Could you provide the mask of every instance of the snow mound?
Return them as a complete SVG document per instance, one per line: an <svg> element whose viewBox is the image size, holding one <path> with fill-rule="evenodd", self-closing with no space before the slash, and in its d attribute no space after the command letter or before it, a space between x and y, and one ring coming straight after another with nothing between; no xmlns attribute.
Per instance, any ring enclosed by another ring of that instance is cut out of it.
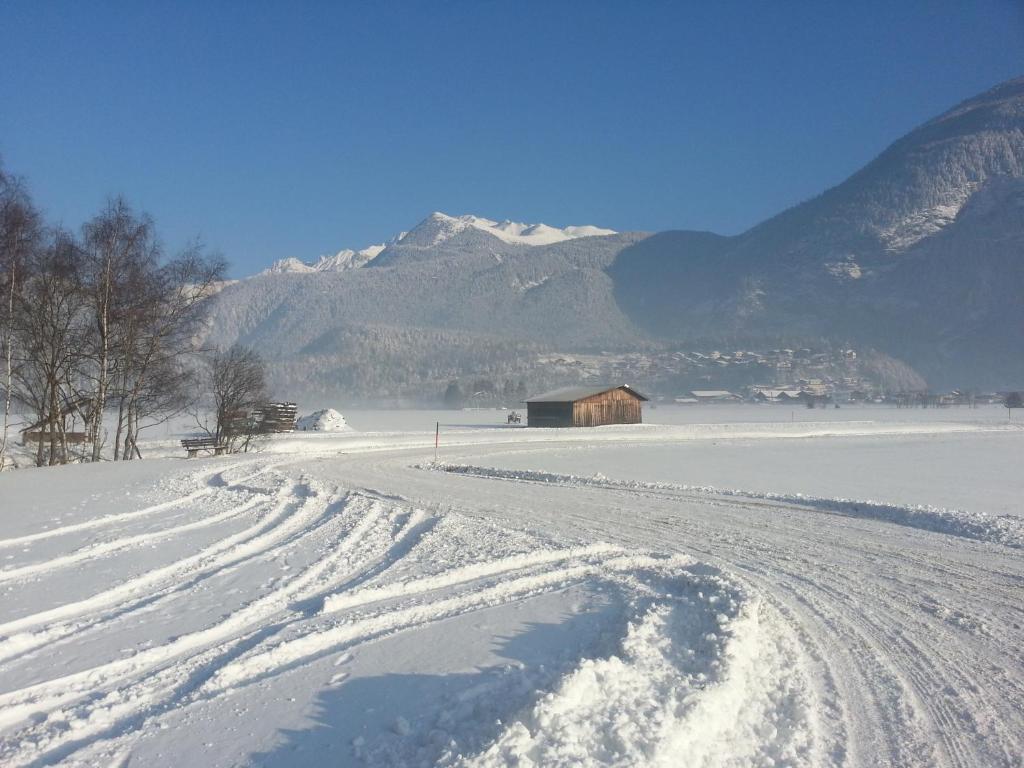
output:
<svg viewBox="0 0 1024 768"><path fill-rule="evenodd" d="M297 422L297 430L302 431L341 432L351 431L343 415L332 408L320 410L301 418Z"/></svg>
<svg viewBox="0 0 1024 768"><path fill-rule="evenodd" d="M474 768L498 768L511 765L550 766L615 765L673 766L684 765L814 765L820 759L807 726L808 696L803 682L790 672L792 660L759 623L759 602L707 588L656 600L647 611L630 621L619 652L605 658L585 659L531 707L507 726L486 751L454 764Z"/></svg>

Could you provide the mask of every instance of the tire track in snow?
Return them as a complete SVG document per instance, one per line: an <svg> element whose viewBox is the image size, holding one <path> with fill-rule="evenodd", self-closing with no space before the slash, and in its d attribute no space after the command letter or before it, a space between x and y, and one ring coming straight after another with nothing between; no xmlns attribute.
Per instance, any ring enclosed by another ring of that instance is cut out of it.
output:
<svg viewBox="0 0 1024 768"><path fill-rule="evenodd" d="M220 682L235 669L234 652L222 650L242 643L241 651L252 644L245 640L245 627L260 627L253 639L259 645L290 622L280 619L268 628L267 603L279 609L289 601L329 592L329 584L317 578L335 567L367 532L380 522L387 505L375 500L369 504L373 513L363 517L337 550L309 568L283 588L255 602L262 607L242 620L236 614L216 627L183 637L166 647L147 650L134 657L30 687L0 697L0 726L9 726L32 712L50 711L72 719L76 725L65 738L48 731L43 725L29 725L6 745L33 743L30 734L36 731L45 745L44 756L63 757L106 733L116 733L117 727L111 722L138 721L144 714L181 699L190 686L181 679L206 681L197 695L204 699L215 692ZM431 622L491 604L563 587L576 579L596 577L608 571L669 562L662 558L617 559L535 574L514 582L512 586L498 585L470 595L444 600L430 608L413 608L387 619L384 627L378 619L362 625L366 637L411 625ZM513 557L500 568L469 567L459 574L471 582L526 563ZM38 752L7 749L0 750L0 755L16 764L41 758ZM180 651L194 649L200 644L206 649L168 666L164 663ZM422 527L422 513L409 515L402 530ZM361 602L372 604L385 595L373 587ZM540 566L558 561L551 553L543 553L537 558ZM295 649L289 640L271 650L279 654L281 648ZM328 582L334 583L351 573L333 574ZM403 546L401 530L392 546ZM607 552L609 547L599 546L593 552ZM245 659L241 668L250 669L251 661ZM429 584L433 590L442 586L436 581ZM209 648L215 641L221 645L214 649ZM386 559L387 551L376 555ZM205 665L213 665L209 671L203 671Z"/></svg>
<svg viewBox="0 0 1024 768"><path fill-rule="evenodd" d="M855 624L874 657L888 660L917 719L906 726L918 731L928 731L932 744L921 743L917 750L905 747L907 760L920 757L931 752L933 761L956 766L968 766L977 764L961 735L965 723L950 711L947 702L935 695L948 685L948 681L937 682L936 675L937 644L926 652L909 638L909 630L920 627L918 634L934 634L935 627L921 624L921 612L904 609L897 593L874 584L875 600L871 611L866 611L858 594L862 586L847 577L836 576L832 586L820 585L819 590L827 591L829 603L843 606L843 610L832 623ZM938 746L940 751L934 752L934 746Z"/></svg>
<svg viewBox="0 0 1024 768"><path fill-rule="evenodd" d="M276 492L268 491L270 510L257 522L248 528L214 543L195 554L139 575L117 586L83 599L5 622L0 627L0 662L122 615L136 607L150 603L155 599L187 589L199 580L285 545L312 525L318 512L303 503L309 493L308 485L283 480ZM84 620L61 624L55 623L84 615ZM49 625L32 635L25 632L41 625ZM171 582L169 587L150 591L163 582Z"/></svg>
<svg viewBox="0 0 1024 768"><path fill-rule="evenodd" d="M944 742L943 734L936 730L926 739L922 733L921 713L927 710L923 696L892 652L891 644L875 630L864 605L875 607L876 602L858 595L857 585L842 574L823 573L820 564L808 560L806 569L795 569L791 562L779 561L777 553L752 537L743 536L735 540L717 539L712 546L701 549L699 556L741 575L759 595L777 594L781 582L791 604L804 606L801 626L823 626L823 636L831 638L825 664L834 671L827 676L837 681L845 725L842 730L856 737L845 749L854 762L871 762L871 755L858 755L855 745L863 741L878 742L881 737L897 765L946 765L935 751L935 744ZM852 680L860 681L855 687L850 685ZM736 502L737 510L746 505Z"/></svg>
<svg viewBox="0 0 1024 768"><path fill-rule="evenodd" d="M696 549L686 542L709 538L710 531L699 530L677 538L685 549L725 568L758 577L753 582L760 594L787 594L786 602L807 605L818 617L808 616L801 622L808 626L824 625L820 636L837 638L830 646L827 658L841 670L832 677L838 679L853 736L853 745L875 743L872 753L849 752L854 763L872 763L880 734L884 734L885 754L892 755L898 765L948 765L1015 764L1000 761L999 755L1020 755L1021 733L999 727L999 723L1020 721L1020 712L1014 713L1013 696L1003 717L992 717L1000 734L980 744L969 726L971 709L951 710L943 694L951 683L950 675L960 678L967 692L980 687L961 670L964 646L932 622L914 632L915 618L920 623L922 612L906 601L907 589L913 590L912 582L889 594L879 588L878 577L854 580L843 567L834 571L813 557L798 571L791 556L766 545L757 546L759 533L742 520L739 536L714 535L710 543ZM944 570L943 559L928 560L895 544L879 560L893 567L912 565L929 577L934 566ZM929 640L926 653L902 648L906 633ZM573 515L580 525L595 529L592 516ZM979 700L977 712L992 713L995 705ZM1005 668L998 658L992 658L985 667L992 670ZM952 583L970 583L972 574L966 570ZM631 521L630 527L640 530L645 526ZM1002 689L1013 690L1012 679ZM778 505L779 512L787 512L787 505ZM970 652L980 652L974 642ZM850 560L859 554L851 550Z"/></svg>
<svg viewBox="0 0 1024 768"><path fill-rule="evenodd" d="M545 565L552 565L569 560L580 560L590 557L624 553L622 548L600 543L595 545L534 552L478 563L449 570L435 576L421 577L358 590L347 591L326 597L322 611L323 614L334 613L391 599L413 597L432 591L463 585L473 581Z"/></svg>
<svg viewBox="0 0 1024 768"><path fill-rule="evenodd" d="M258 598L213 626L183 635L168 643L142 651L134 656L0 695L0 728L7 728L42 712L54 713L79 702L75 728L63 738L47 733L45 727L31 725L0 743L0 757L16 765L43 758L34 747L35 739L25 737L27 732L37 732L47 751L60 750L67 741L84 741L112 728L111 723L161 706L160 691L173 691L180 696L182 682L202 673L204 661L214 658L255 631L258 637L268 636L293 621L305 618L302 612L288 612L289 604L329 590L331 585L352 575L361 561L371 561L382 552L372 550L347 568L337 569L359 553L360 545L373 528L384 527L382 542L387 543L391 525L384 515L388 510L384 504L353 496L353 513L364 512L336 546L297 574L285 584ZM410 515L405 524L418 522L416 515ZM337 502L325 497L324 506ZM109 689L104 696L97 695L103 689Z"/></svg>
<svg viewBox="0 0 1024 768"><path fill-rule="evenodd" d="M934 740L942 739L940 734L933 734L933 741L926 741L920 733L917 713L924 709L924 704L906 674L895 661L884 643L863 619L854 620L862 610L862 604L849 584L838 586L791 568L781 573L775 565L743 566L740 571L755 577L753 581L757 588L775 592L780 576L786 576L785 587L793 604L803 606L801 625L823 627L829 642L826 664L832 678L839 680L840 699L845 723L844 731L858 737L846 748L851 750L869 734L872 742L883 740L898 765L912 765L922 757L928 765L935 761ZM851 751L850 756L858 763L868 757ZM855 688L850 685L852 679L860 682Z"/></svg>
<svg viewBox="0 0 1024 768"><path fill-rule="evenodd" d="M807 626L823 621L832 636L845 639L832 650L833 656L845 655L863 684L845 695L854 702L859 694L869 691L877 703L849 706L858 727L872 734L888 733L889 750L901 764L916 764L929 754L928 764L969 766L984 764L1004 764L1003 757L1020 753L1020 735L1003 725L1013 721L1013 705L1002 696L991 700L962 667L964 645L940 626L917 602L906 603L906 589L917 590L918 586L901 582L898 588L886 588L886 580L875 579L868 585L844 572L823 571L818 563L809 559L794 569L794 561L780 562L773 552L765 551L763 568L748 562L741 566L744 571L760 573L759 590L778 590L780 582L794 600L811 608L819 619L805 618ZM1006 708L1002 717L990 718L985 742L967 739L976 733L975 712L989 713ZM1021 701L1020 685L1008 680L1004 689L1019 691L1010 701ZM993 655L985 661L989 669L996 670L1001 660ZM886 562L900 563L900 551L894 547ZM990 655L971 638L968 642L973 652ZM929 564L912 557L905 560L930 569ZM960 701L961 693L974 701L971 707ZM909 721L901 714L908 711L914 715ZM873 724L867 728L863 723L865 717ZM850 678L850 669L842 677ZM885 700L877 692L887 693Z"/></svg>
<svg viewBox="0 0 1024 768"><path fill-rule="evenodd" d="M215 525L240 515L250 510L262 501L259 497L248 499L219 513L175 526L91 544L66 555L59 556L35 563L0 570L0 583L16 580L22 580L41 575L47 575L65 568L143 545L153 544L179 535Z"/></svg>
<svg viewBox="0 0 1024 768"><path fill-rule="evenodd" d="M965 674L961 662L962 637L986 656L991 669L995 669L999 660L972 642L976 634L960 627L951 634L934 615L922 610L920 605L908 605L899 599L898 590L877 586L880 606L876 616L866 616L866 622L880 643L888 643L889 652L894 652L930 718L939 724L937 735L954 765L967 766L994 762L1016 753L1020 746L1018 733L1016 743L1003 724L1011 718L1006 717L993 719L986 730L987 734L986 744L999 746L1003 755L983 754L964 737L964 733L975 733L986 726L976 718L975 713L990 713L1006 706L1005 698L993 699L976 685L972 675ZM1018 702L1022 697L1021 685L1007 680L1008 687L1016 689ZM899 633L891 630L896 626L900 627Z"/></svg>
<svg viewBox="0 0 1024 768"><path fill-rule="evenodd" d="M656 545L684 552L739 576L775 620L760 622L772 641L790 632L799 640L768 668L788 662L812 677L814 701L825 703L825 716L815 709L808 727L824 733L812 765L1020 765L1022 678L1004 658L1000 664L998 638L1020 637L1011 623L1024 617L1019 604L1020 568L1000 568L1013 553L1001 547L871 526L845 524L835 517L825 526L800 513L817 510L781 500L700 498L683 492L595 488L583 503L550 504L544 490L524 501L536 509L521 510L524 499L513 500L506 515L517 526L536 519L547 532L560 529L621 543L626 549ZM147 717L222 694L217 675L263 657L270 665L261 678L242 677L242 685L279 674L321 656L321 651L273 662L267 655L291 642L366 620L364 639L375 639L373 621L388 613L378 600L321 615L263 620L215 647L205 648L139 674L96 687L95 697L49 712L50 719L18 731L0 747L0 763L9 754L35 765L63 759L103 738L115 738L142 725ZM404 559L407 549L395 543L369 566L363 562L332 589L359 587ZM923 604L933 589L935 602L955 616L974 616L973 602L992 625L987 635L977 635ZM332 594L331 577L296 591L289 608ZM370 606L376 610L340 625L323 622ZM421 606L398 606L398 610L439 607L436 598ZM477 497L467 512L478 515L483 504ZM381 585L356 590L369 599ZM302 631L321 624L296 639L283 630ZM478 592L484 579L477 579L465 596ZM19 739L29 742L23 751L10 751ZM616 490L616 499L598 494L603 490ZM976 588L957 591L980 577Z"/></svg>
<svg viewBox="0 0 1024 768"><path fill-rule="evenodd" d="M221 693L237 686L253 682L303 662L382 635L424 625L487 607L492 607L593 579L647 567L693 565L693 560L687 557L669 558L625 555L579 564L570 564L555 569L513 579L468 593L404 608L384 609L368 617L339 622L327 628L315 630L299 638L284 641L278 645L240 660L222 669L205 688L206 695Z"/></svg>
<svg viewBox="0 0 1024 768"><path fill-rule="evenodd" d="M206 478L207 487L198 489L185 495L151 505L134 511L109 515L21 536L4 539L0 539L0 548L18 546L59 536L90 530L137 519L193 502L215 493L220 487L232 485L223 478L226 473L242 465L241 462L228 466L190 476L196 479ZM262 470L234 483L238 484L252 479L266 470Z"/></svg>
<svg viewBox="0 0 1024 768"><path fill-rule="evenodd" d="M768 765L771 758L788 765L818 766L828 745L806 724L815 699L790 637L769 622L758 602L687 556L665 557L609 552L606 545L597 547L589 562L559 560L544 552L539 559L557 567L420 604L404 605L418 593L396 594L390 589L365 590L383 599L408 598L402 604L320 630L260 653L258 648L215 676L201 693L211 698L276 675L325 655L335 654L391 633L415 629L481 609L516 601L586 582L612 583L637 606L638 617L624 640L624 652L605 659L584 659L551 693L535 692L539 708L551 702L550 711L534 718L539 741L566 739L538 755L530 744L521 750L507 743L498 746L494 765L528 764L573 766L590 763L577 750L589 737L602 741L598 753L614 764L638 764L634 756L644 754L643 765L678 765L684 753L697 765L715 756L721 764L732 758L737 765L752 754ZM468 567L437 574L428 591L481 582ZM360 747L355 754L371 766L397 765L406 754L385 751L379 758ZM618 761L610 758L604 733L622 734L626 743ZM454 755L450 750L433 758L418 751L407 755L409 762L452 764L435 758ZM779 706L792 706L786 728L771 725ZM371 594L346 602L345 609L379 603ZM675 726L697 735L685 750L681 748ZM670 632L658 627L665 613L676 615ZM573 689L574 677L582 683L563 696L563 687ZM513 733L526 726L516 721ZM492 765L485 755L479 765ZM593 691L596 682L607 686ZM747 738L734 739L741 730Z"/></svg>

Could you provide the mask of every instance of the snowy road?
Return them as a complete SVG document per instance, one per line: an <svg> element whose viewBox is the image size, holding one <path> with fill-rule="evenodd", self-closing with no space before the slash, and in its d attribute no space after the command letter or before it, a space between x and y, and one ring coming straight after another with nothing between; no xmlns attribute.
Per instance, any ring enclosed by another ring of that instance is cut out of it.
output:
<svg viewBox="0 0 1024 768"><path fill-rule="evenodd" d="M446 469L427 467L429 440L406 434L309 441L298 455L283 452L240 459L138 462L122 469L78 467L0 477L3 529L0 554L0 764L231 765L799 765L1016 766L1024 764L1024 518L814 497L569 475L545 468L580 440L529 431L468 430L445 450ZM636 443L672 445L679 433L639 430L594 432L618 460ZM538 472L498 469L516 451L534 451ZM31 478L66 478L48 491ZM66 485L77 484L81 501L70 503ZM1024 432L1002 431L999 439L1024 439ZM876 429L878 441L899 429ZM768 434L757 450L774 450Z"/></svg>

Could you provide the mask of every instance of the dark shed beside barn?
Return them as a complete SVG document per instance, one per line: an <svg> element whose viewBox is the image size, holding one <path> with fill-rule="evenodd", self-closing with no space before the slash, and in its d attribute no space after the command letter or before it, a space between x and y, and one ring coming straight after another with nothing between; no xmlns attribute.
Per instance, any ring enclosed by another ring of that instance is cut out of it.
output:
<svg viewBox="0 0 1024 768"><path fill-rule="evenodd" d="M528 427L569 427L596 426L612 424L633 424L642 422L641 403L649 399L626 385L608 387L567 387L555 390L527 399Z"/></svg>

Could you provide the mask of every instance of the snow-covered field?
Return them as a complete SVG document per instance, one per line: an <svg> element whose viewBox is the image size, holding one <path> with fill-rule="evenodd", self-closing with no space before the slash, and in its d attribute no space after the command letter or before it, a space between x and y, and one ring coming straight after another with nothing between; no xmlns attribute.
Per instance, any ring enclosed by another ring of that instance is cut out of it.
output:
<svg viewBox="0 0 1024 768"><path fill-rule="evenodd" d="M650 410L647 425L583 430L502 428L500 412L345 412L351 431L279 436L256 454L185 461L168 430L142 448L147 461L9 472L0 481L0 764L136 766L516 765L725 766L1020 766L1024 750L1024 474L1019 470L1024 431L1001 411L797 410L743 407ZM444 422L438 465L434 463L434 421Z"/></svg>

